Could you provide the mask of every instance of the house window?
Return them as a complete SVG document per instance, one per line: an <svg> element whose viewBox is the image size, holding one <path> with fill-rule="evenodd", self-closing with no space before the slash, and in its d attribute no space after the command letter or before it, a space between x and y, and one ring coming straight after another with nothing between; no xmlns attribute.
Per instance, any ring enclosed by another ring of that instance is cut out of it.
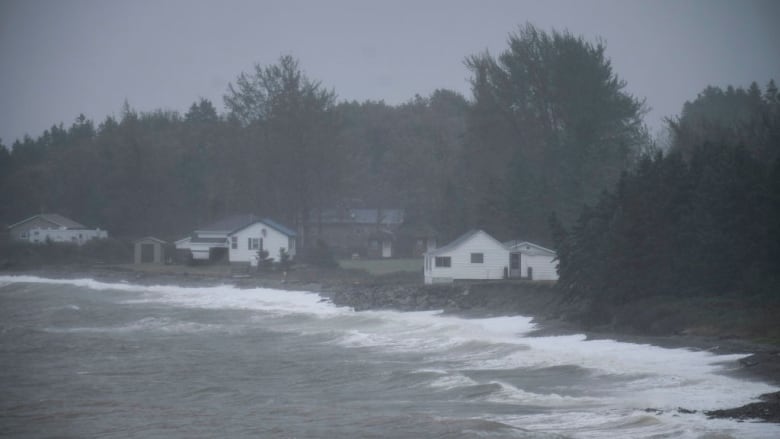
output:
<svg viewBox="0 0 780 439"><path fill-rule="evenodd" d="M482 253L471 253L470 257L471 261L471 263L476 263L480 264L484 262L484 254Z"/></svg>
<svg viewBox="0 0 780 439"><path fill-rule="evenodd" d="M28 238L28 232L26 231L22 232L21 231L20 237L24 239Z"/></svg>
<svg viewBox="0 0 780 439"><path fill-rule="evenodd" d="M451 257L435 257L435 266L438 267L451 267Z"/></svg>
<svg viewBox="0 0 780 439"><path fill-rule="evenodd" d="M262 249L262 239L260 238L248 238L248 249L253 250L258 250Z"/></svg>
<svg viewBox="0 0 780 439"><path fill-rule="evenodd" d="M231 249L237 249L238 247L238 240L236 236L232 236L231 239Z"/></svg>

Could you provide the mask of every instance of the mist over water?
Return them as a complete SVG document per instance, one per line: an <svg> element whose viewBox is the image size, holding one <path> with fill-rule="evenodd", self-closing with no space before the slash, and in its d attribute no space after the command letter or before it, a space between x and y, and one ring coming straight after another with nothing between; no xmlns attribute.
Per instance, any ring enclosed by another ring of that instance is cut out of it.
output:
<svg viewBox="0 0 780 439"><path fill-rule="evenodd" d="M0 437L105 437L184 438L199 437L360 438L364 437L617 438L780 438L780 425L707 419L700 411L743 405L776 388L764 383L736 379L725 374L739 357L602 340L586 341L584 336L532 337L533 325L528 317L468 319L431 312L356 311L332 305L314 293L228 287L192 288L101 283L91 280L55 280L18 276L0 277ZM700 413L679 413L680 407Z"/></svg>

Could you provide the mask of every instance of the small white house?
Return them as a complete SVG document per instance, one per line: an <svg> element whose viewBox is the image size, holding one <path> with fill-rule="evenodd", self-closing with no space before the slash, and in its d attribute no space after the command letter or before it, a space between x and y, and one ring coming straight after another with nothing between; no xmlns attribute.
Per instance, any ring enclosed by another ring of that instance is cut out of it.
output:
<svg viewBox="0 0 780 439"><path fill-rule="evenodd" d="M291 258L295 256L296 250L296 233L292 230L267 218L258 220L234 231L228 235L229 245L229 262L234 263L248 263L253 266L257 265L259 251L265 250L268 254L268 258L276 262L280 261L282 253L286 253Z"/></svg>
<svg viewBox="0 0 780 439"><path fill-rule="evenodd" d="M49 242L70 243L78 245L82 245L93 239L104 239L108 237L108 232L99 228L94 229L90 229L83 225L59 214L39 214L8 226L9 232L12 239L38 244Z"/></svg>
<svg viewBox="0 0 780 439"><path fill-rule="evenodd" d="M509 266L509 254L504 245L482 230L472 230L447 245L424 254L424 275L426 284L451 282L455 280L491 280L507 278Z"/></svg>
<svg viewBox="0 0 780 439"><path fill-rule="evenodd" d="M510 278L524 278L532 280L558 280L557 265L555 261L556 255L555 251L546 248L526 241L509 241L504 244L510 254Z"/></svg>
<svg viewBox="0 0 780 439"><path fill-rule="evenodd" d="M196 230L189 236L174 242L178 250L189 251L194 260L214 261L226 259L231 262L257 264L258 249L265 249L272 260L279 261L280 249L284 248L291 258L295 255L296 244L294 231L268 218L260 218L253 214L240 214L224 218L214 223L202 227Z"/></svg>
<svg viewBox="0 0 780 439"><path fill-rule="evenodd" d="M456 280L492 280L512 278L535 280L558 280L556 260L556 255L554 251L526 241L512 241L502 244L482 230L472 230L445 246L424 254L424 278L426 284L452 282Z"/></svg>

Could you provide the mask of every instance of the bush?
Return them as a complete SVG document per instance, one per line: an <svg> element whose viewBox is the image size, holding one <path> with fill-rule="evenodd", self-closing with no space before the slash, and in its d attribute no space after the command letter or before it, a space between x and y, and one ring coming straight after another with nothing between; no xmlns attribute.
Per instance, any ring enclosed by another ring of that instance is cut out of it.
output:
<svg viewBox="0 0 780 439"><path fill-rule="evenodd" d="M273 260L269 256L269 252L263 249L259 249L257 253L257 271L266 271L271 269Z"/></svg>
<svg viewBox="0 0 780 439"><path fill-rule="evenodd" d="M84 262L117 263L129 263L133 261L133 257L134 249L132 243L122 240L114 238L108 238L104 239L94 239L89 241L79 248L81 257Z"/></svg>
<svg viewBox="0 0 780 439"><path fill-rule="evenodd" d="M282 248L280 249L278 266L281 271L287 271L290 269L292 262L289 253Z"/></svg>
<svg viewBox="0 0 780 439"><path fill-rule="evenodd" d="M318 240L315 247L306 249L303 253L302 258L303 262L307 263L314 266L324 268L338 268L339 264L335 258L332 251L324 241Z"/></svg>
<svg viewBox="0 0 780 439"><path fill-rule="evenodd" d="M82 247L71 243L64 243L48 241L43 244L5 240L0 241L0 268L22 268L54 265L104 263L126 263L132 261L133 253L132 243L113 238L91 240Z"/></svg>

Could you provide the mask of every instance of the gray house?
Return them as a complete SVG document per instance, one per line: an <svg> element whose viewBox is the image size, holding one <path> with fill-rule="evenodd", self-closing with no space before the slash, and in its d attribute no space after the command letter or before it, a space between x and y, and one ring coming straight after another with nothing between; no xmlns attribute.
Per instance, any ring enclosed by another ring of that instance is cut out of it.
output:
<svg viewBox="0 0 780 439"><path fill-rule="evenodd" d="M404 222L404 210L393 208L333 208L313 211L309 219L309 243L321 240L333 249L338 255L345 257L356 255L372 258L387 258L397 256L396 247L399 229Z"/></svg>

